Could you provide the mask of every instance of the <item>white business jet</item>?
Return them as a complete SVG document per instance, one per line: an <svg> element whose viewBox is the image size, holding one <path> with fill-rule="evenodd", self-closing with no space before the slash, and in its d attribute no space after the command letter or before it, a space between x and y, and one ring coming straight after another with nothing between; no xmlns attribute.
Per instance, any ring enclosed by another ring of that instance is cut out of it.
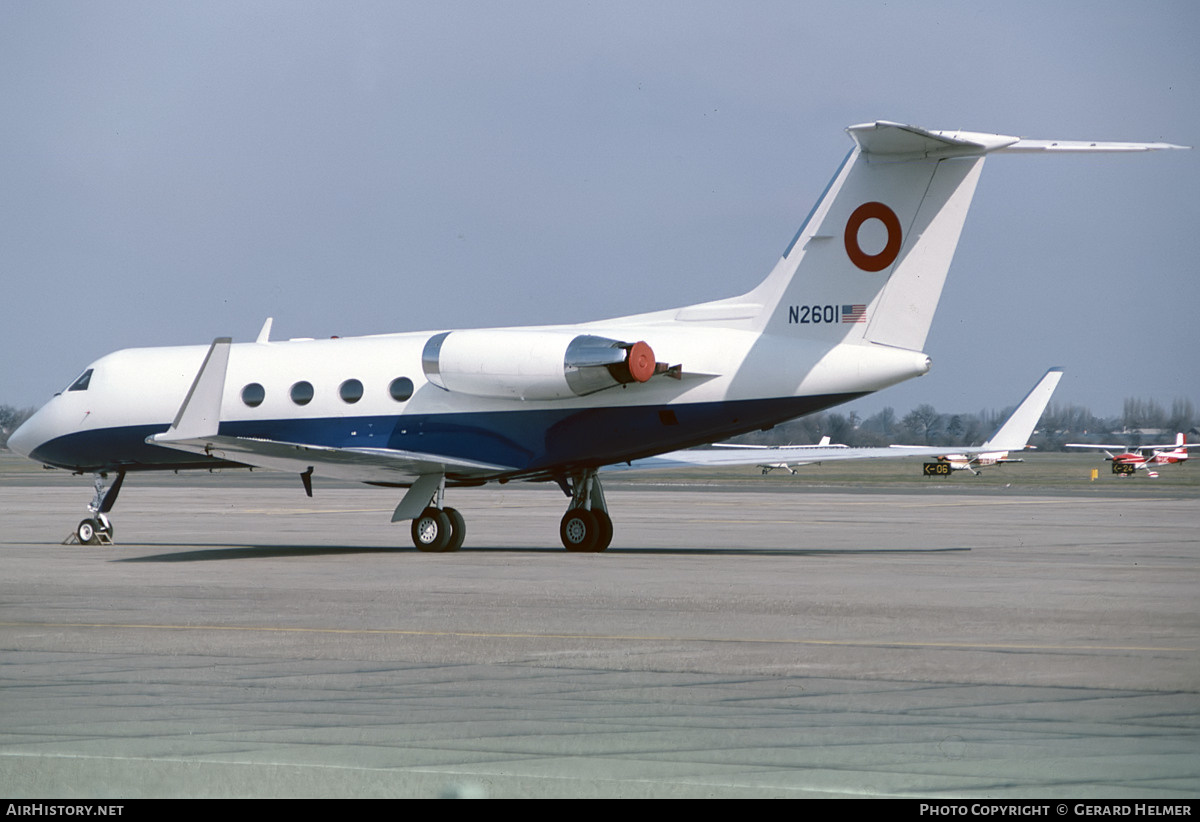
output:
<svg viewBox="0 0 1200 822"><path fill-rule="evenodd" d="M411 539L421 551L457 551L467 533L462 516L444 503L446 488L516 480L556 482L571 499L559 529L566 550L599 552L612 540L612 524L597 473L601 467L733 437L842 403L928 372L930 361L922 349L984 160L991 153L1110 152L1178 148L1164 143L1051 142L963 131L936 131L879 121L848 128L854 146L767 278L741 297L581 325L433 331L323 340L270 341L269 321L255 342L121 350L96 361L9 437L10 448L46 465L97 475L97 494L76 534L83 543L112 538L110 512L126 475L139 471L246 466L298 473L310 494L313 477L332 477L409 488L394 510L393 521L412 520Z"/></svg>

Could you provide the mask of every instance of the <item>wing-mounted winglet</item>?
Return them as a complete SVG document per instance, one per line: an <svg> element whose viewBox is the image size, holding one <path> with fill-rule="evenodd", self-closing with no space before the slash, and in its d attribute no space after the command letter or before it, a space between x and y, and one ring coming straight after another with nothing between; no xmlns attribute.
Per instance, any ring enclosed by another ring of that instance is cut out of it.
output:
<svg viewBox="0 0 1200 822"><path fill-rule="evenodd" d="M981 448L985 450L1008 451L1019 451L1024 449L1037 423L1040 419L1063 373L1062 368L1051 368L1023 400L1013 413Z"/></svg>
<svg viewBox="0 0 1200 822"><path fill-rule="evenodd" d="M256 343L268 343L273 322L273 317L267 317L256 339Z"/></svg>
<svg viewBox="0 0 1200 822"><path fill-rule="evenodd" d="M214 340L169 430L149 438L153 442L161 443L218 435L222 397L232 338L224 337Z"/></svg>

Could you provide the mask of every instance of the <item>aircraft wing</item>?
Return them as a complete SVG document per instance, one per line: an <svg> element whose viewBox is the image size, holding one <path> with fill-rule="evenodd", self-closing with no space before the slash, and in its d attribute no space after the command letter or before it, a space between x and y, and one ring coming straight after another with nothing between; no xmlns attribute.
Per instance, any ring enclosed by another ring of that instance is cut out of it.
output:
<svg viewBox="0 0 1200 822"><path fill-rule="evenodd" d="M389 449L363 448L335 448L308 444L218 435L177 440L158 439L164 435L156 435L148 440L153 444L178 449L259 468L302 474L310 470L321 476L368 482L404 483L429 474L444 474L453 479L483 477L511 471L511 467L462 460L439 455Z"/></svg>
<svg viewBox="0 0 1200 822"><path fill-rule="evenodd" d="M842 445L818 446L793 446L741 448L733 449L723 445L710 448L679 450L630 462L604 466L600 470L604 472L620 471L624 472L704 466L708 467L777 464L800 465L810 464L837 458L832 455L858 450Z"/></svg>
<svg viewBox="0 0 1200 822"><path fill-rule="evenodd" d="M991 448L946 446L940 447L913 446L855 447L834 445L830 446L792 446L770 447L734 451L721 448L705 448L676 451L627 463L604 466L602 472L641 471L693 467L728 467L748 465L782 465L795 466L835 461L869 459L923 458L941 458L951 454L968 456L988 452Z"/></svg>
<svg viewBox="0 0 1200 822"><path fill-rule="evenodd" d="M994 454L997 462L1016 462L1005 458L1008 450L1023 450L1062 376L1062 369L1056 367L1048 370L996 432L983 445L972 447L948 446L910 446L868 447L856 448L843 445L829 445L826 437L820 445L767 447L732 447L728 445L711 448L676 451L619 465L605 466L604 471L648 470L703 466L707 467L753 465L776 467L796 466L822 462L862 459L931 458L966 458L982 454Z"/></svg>
<svg viewBox="0 0 1200 822"><path fill-rule="evenodd" d="M1068 443L1063 447L1070 447L1125 451L1163 450L1184 449L1191 447L1195 447L1198 443L1174 443L1155 445L1143 445L1131 446L1127 444L1102 444L1080 443Z"/></svg>

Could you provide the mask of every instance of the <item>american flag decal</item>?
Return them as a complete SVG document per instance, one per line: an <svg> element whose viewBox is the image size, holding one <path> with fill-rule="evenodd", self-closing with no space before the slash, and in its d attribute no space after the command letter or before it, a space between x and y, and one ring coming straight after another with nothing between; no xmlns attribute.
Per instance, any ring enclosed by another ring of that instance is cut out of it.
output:
<svg viewBox="0 0 1200 822"><path fill-rule="evenodd" d="M854 305L842 305L842 323L861 323L866 322L866 305L862 304L856 304Z"/></svg>

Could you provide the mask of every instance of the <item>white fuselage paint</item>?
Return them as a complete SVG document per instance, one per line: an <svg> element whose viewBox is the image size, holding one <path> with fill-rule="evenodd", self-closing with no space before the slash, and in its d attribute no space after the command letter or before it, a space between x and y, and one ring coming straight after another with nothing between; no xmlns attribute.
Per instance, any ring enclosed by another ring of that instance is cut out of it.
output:
<svg viewBox="0 0 1200 822"><path fill-rule="evenodd" d="M232 347L225 381L221 413L221 422L318 418L386 417L411 414L480 413L551 409L562 410L639 405L665 405L872 392L926 372L930 363L924 354L869 344L829 346L802 339L791 340L728 329L638 325L628 326L591 324L585 330L617 338L647 341L661 361L683 365L681 380L659 375L645 383L617 386L588 396L546 401L492 398L449 392L426 381L420 355L432 332L345 338L237 344ZM28 422L17 447L70 433L170 423L182 403L208 349L204 346L125 349L96 360L87 391L64 391L49 402ZM411 398L400 403L389 395L388 385L399 376L411 378L415 389ZM352 404L340 399L338 387L349 378L363 382L363 398ZM303 380L313 384L313 398L307 405L296 405L289 396L290 387ZM256 408L245 405L240 394L249 383L262 384L266 397ZM579 331L579 325L543 329Z"/></svg>

